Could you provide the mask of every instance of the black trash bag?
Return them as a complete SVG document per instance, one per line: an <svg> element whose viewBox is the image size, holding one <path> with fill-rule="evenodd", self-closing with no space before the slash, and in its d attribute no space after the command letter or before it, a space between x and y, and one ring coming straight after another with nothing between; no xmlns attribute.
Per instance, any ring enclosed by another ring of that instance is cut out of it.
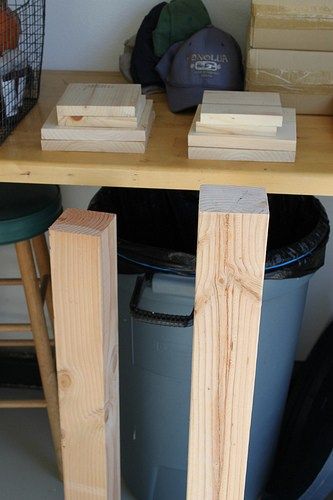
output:
<svg viewBox="0 0 333 500"><path fill-rule="evenodd" d="M187 275L195 275L195 258L197 239L197 226L199 193L195 191L102 187L90 201L89 210L117 213L119 271L127 273L143 272L150 269ZM265 271L265 279L282 279L300 277L314 272L324 264L325 252L330 230L327 214L319 200L312 196L290 195L269 195L270 218Z"/></svg>

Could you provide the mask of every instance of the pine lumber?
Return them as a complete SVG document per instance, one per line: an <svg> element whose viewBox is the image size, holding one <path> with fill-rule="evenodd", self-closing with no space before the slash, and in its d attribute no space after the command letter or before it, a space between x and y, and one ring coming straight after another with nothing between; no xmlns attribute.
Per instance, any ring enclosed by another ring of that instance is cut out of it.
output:
<svg viewBox="0 0 333 500"><path fill-rule="evenodd" d="M136 128L139 126L144 108L146 103L146 96L140 96L137 111L137 115L128 117L120 116L58 116L58 123L60 126L71 127L87 127L118 128Z"/></svg>
<svg viewBox="0 0 333 500"><path fill-rule="evenodd" d="M51 140L41 139L41 147L43 151L63 151L102 152L125 153L145 153L155 115L154 111L152 110L149 117L148 124L145 135L147 140L143 141L115 141L103 140Z"/></svg>
<svg viewBox="0 0 333 500"><path fill-rule="evenodd" d="M41 146L43 151L47 151L86 152L103 152L126 153L144 153L146 148L146 142L142 142L110 141L104 141L94 140L90 141L76 140L41 140Z"/></svg>
<svg viewBox="0 0 333 500"><path fill-rule="evenodd" d="M203 103L201 109L200 122L207 124L230 125L244 125L281 127L283 119L282 114L282 107L269 105L265 106L244 104L207 104Z"/></svg>
<svg viewBox="0 0 333 500"><path fill-rule="evenodd" d="M209 147L241 149L254 149L278 151L295 151L297 138L296 133L296 113L294 109L290 108L283 108L283 123L282 127L278 128L276 137L245 136L241 136L222 134L221 135L204 133L196 131L196 124L200 116L201 106L199 105L188 136L188 145L196 147Z"/></svg>
<svg viewBox="0 0 333 500"><path fill-rule="evenodd" d="M229 104L244 105L267 106L276 106L281 107L281 101L279 93L269 92L228 91L219 91L205 90L203 96L203 100L201 101L205 104Z"/></svg>
<svg viewBox="0 0 333 500"><path fill-rule="evenodd" d="M119 406L118 344L117 263L116 217L111 214L74 209L67 209L50 228L51 260L55 321L55 338L58 378L65 495L66 500L120 500L120 451Z"/></svg>
<svg viewBox="0 0 333 500"><path fill-rule="evenodd" d="M148 129L151 125L153 101L151 100L147 100L139 123L137 129L89 127L70 127L58 125L57 120L56 111L54 108L41 129L41 138L48 140L69 140L74 141L78 140L91 141L95 140L116 141L139 141L143 142L146 141Z"/></svg>
<svg viewBox="0 0 333 500"><path fill-rule="evenodd" d="M196 132L199 132L213 134L233 135L258 136L275 136L277 133L278 127L261 126L245 125L236 126L230 125L204 124L197 120L196 125Z"/></svg>
<svg viewBox="0 0 333 500"><path fill-rule="evenodd" d="M74 83L68 85L64 93L57 103L57 112L58 118L65 116L95 116L99 117L104 116L133 117L137 116L137 108L139 104L139 98L141 94L141 86L138 84L115 84L93 83Z"/></svg>
<svg viewBox="0 0 333 500"><path fill-rule="evenodd" d="M296 155L296 151L249 150L243 149L221 148L213 147L215 148L203 147L188 147L188 158L198 160L221 160L240 161L263 162L285 162L289 163L295 161Z"/></svg>
<svg viewBox="0 0 333 500"><path fill-rule="evenodd" d="M188 465L187 500L243 500L244 492L256 366L269 214L266 193L262 188L223 186L203 186L200 191L196 272L195 308L192 365L192 376Z"/></svg>

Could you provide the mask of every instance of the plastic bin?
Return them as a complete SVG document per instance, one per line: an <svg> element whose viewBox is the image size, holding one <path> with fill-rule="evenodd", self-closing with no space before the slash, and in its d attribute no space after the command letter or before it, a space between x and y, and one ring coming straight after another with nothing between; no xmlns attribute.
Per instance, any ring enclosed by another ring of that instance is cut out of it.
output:
<svg viewBox="0 0 333 500"><path fill-rule="evenodd" d="M121 435L122 474L133 495L140 500L184 500L186 496L186 475L190 393L195 256L198 194L193 192L101 188L90 204L91 209L118 213L119 317ZM313 272L323 264L329 226L326 214L319 201L312 197L294 196L271 196L270 201L271 216L255 387L245 499L253 500L263 491L273 459L293 365L298 336L303 314L308 284Z"/></svg>

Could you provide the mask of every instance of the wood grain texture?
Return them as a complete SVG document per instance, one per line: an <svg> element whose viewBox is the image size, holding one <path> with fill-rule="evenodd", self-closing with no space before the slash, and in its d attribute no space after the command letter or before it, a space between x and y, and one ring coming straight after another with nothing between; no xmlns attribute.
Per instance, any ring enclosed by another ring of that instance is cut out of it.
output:
<svg viewBox="0 0 333 500"><path fill-rule="evenodd" d="M147 100L143 113L137 128L136 129L116 128L86 127L75 127L59 126L57 122L56 111L54 108L41 129L41 139L52 140L82 140L87 141L98 140L131 142L132 141L139 141L144 142L147 137L147 129L150 129L152 117L152 100Z"/></svg>
<svg viewBox="0 0 333 500"><path fill-rule="evenodd" d="M220 135L196 132L196 124L200 115L201 106L199 106L194 118L192 124L188 137L188 145L190 146L244 149L282 151L295 151L297 138L296 133L296 114L294 109L288 108L283 108L283 125L279 128L275 137L245 136L228 135L224 134Z"/></svg>
<svg viewBox="0 0 333 500"><path fill-rule="evenodd" d="M55 320L55 332L63 458L64 468L64 483L66 500L120 500L119 406L117 273L116 238L116 220L114 215L68 208L50 228L51 259Z"/></svg>
<svg viewBox="0 0 333 500"><path fill-rule="evenodd" d="M133 129L137 128L138 124L138 119L135 117L107 117L73 116L64 116L58 118L58 124L63 127L80 128L88 127L89 128L96 127L105 128L129 128Z"/></svg>
<svg viewBox="0 0 333 500"><path fill-rule="evenodd" d="M196 123L196 132L200 132L212 134L236 135L255 136L275 136L277 133L278 127L258 126L254 127L253 125L244 125L236 127L236 126L202 124L199 120Z"/></svg>
<svg viewBox="0 0 333 500"><path fill-rule="evenodd" d="M137 108L139 104L139 98L141 94L141 85L137 84L116 84L94 83L81 84L69 84L64 93L59 100L56 107L58 118L65 116L108 116L131 117L137 116Z"/></svg>
<svg viewBox="0 0 333 500"><path fill-rule="evenodd" d="M291 163L295 161L296 153L292 151L252 150L240 149L224 148L212 147L214 148L204 147L188 147L188 155L189 159L198 160L214 160L237 161L260 162L282 162Z"/></svg>
<svg viewBox="0 0 333 500"><path fill-rule="evenodd" d="M111 82L118 83L124 81L120 73L76 71L44 71L42 75L41 92L38 102L0 147L0 182L7 182L124 187L186 189L198 190L201 184L214 184L262 186L270 193L333 195L333 119L328 116L297 116L297 158L291 169L290 163L229 161L219 160L188 160L187 136L193 117L191 113L174 114L169 109L165 94L152 95L156 117L146 153L142 155L107 153L101 154L77 152L50 152L41 150L40 141L40 128L69 82Z"/></svg>
<svg viewBox="0 0 333 500"><path fill-rule="evenodd" d="M140 95L135 117L131 116L127 117L121 116L58 116L58 125L66 127L81 128L87 127L102 128L127 128L132 129L138 127L142 118L142 114L144 110L146 102L146 97Z"/></svg>
<svg viewBox="0 0 333 500"><path fill-rule="evenodd" d="M41 140L41 146L43 151L47 151L86 152L96 152L135 153L144 153L146 146L145 142L101 141L94 140L90 141L76 140L77 141L69 140Z"/></svg>
<svg viewBox="0 0 333 500"><path fill-rule="evenodd" d="M187 500L243 500L254 385L264 273L268 224L268 203L264 190L252 188L205 186L200 191L196 277L195 308L192 366L192 375Z"/></svg>
<svg viewBox="0 0 333 500"><path fill-rule="evenodd" d="M234 125L245 125L274 126L281 127L283 119L282 116L282 108L278 106L270 106L227 104L203 104L201 109L200 122L205 124Z"/></svg>
<svg viewBox="0 0 333 500"><path fill-rule="evenodd" d="M205 90L203 96L202 102L206 104L226 104L247 105L270 106L276 106L281 107L281 101L279 93L267 92L255 92L233 91L219 91Z"/></svg>

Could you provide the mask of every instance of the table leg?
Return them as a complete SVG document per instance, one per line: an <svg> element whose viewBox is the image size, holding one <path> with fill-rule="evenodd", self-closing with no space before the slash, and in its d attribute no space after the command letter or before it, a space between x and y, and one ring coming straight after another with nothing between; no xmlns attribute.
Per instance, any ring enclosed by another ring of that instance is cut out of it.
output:
<svg viewBox="0 0 333 500"><path fill-rule="evenodd" d="M244 492L250 427L257 353L269 214L266 194L263 189L219 186L203 186L200 192L195 304L190 425L187 500L243 500Z"/></svg>
<svg viewBox="0 0 333 500"><path fill-rule="evenodd" d="M66 500L120 500L119 396L118 351L116 220L114 215L75 209L69 209L64 212L50 229L51 261L55 324L55 337L59 394L65 496Z"/></svg>

